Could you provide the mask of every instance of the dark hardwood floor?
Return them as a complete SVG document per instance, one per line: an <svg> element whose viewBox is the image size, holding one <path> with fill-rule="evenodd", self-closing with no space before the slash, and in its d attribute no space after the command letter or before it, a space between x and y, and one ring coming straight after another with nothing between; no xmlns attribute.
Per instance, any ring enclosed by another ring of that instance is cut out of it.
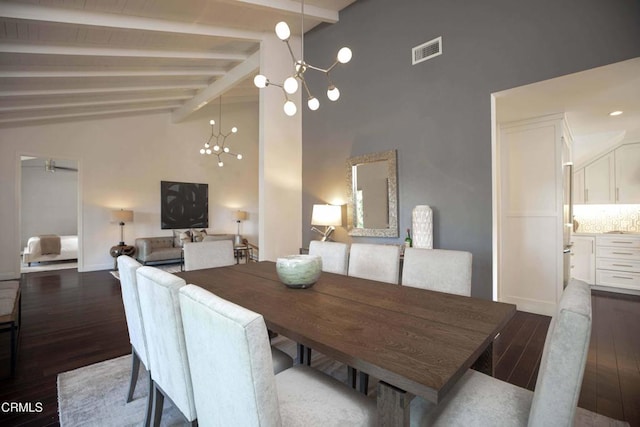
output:
<svg viewBox="0 0 640 427"><path fill-rule="evenodd" d="M58 373L123 355L130 351L124 313L118 281L107 271L80 273L73 269L46 272L30 273L22 275L23 309L23 328L21 333L17 375L12 379L5 378L8 373L8 334L0 334L0 379L0 401L0 406L5 402L32 403L34 412L26 413L8 413L0 411L0 426L58 426L56 380ZM580 398L579 406L614 418L628 421L632 427L640 425L640 297L594 291L593 296L594 319L591 345ZM534 390L541 354L550 318L519 311L495 342L494 357L497 378ZM37 412L36 402L42 402L42 412Z"/></svg>

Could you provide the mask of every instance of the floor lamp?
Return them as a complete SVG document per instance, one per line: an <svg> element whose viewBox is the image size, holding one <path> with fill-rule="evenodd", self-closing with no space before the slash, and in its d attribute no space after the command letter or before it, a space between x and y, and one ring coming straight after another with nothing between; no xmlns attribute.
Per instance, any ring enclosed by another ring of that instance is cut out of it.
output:
<svg viewBox="0 0 640 427"><path fill-rule="evenodd" d="M111 213L111 222L118 223L121 229L119 246L125 246L124 237L124 225L129 222L133 222L133 210L128 210L121 209L119 210L113 210Z"/></svg>
<svg viewBox="0 0 640 427"><path fill-rule="evenodd" d="M235 245L237 246L242 245L242 237L240 234L240 225L241 221L246 220L247 216L247 212L238 210L235 215L236 220L237 224L237 233L235 237Z"/></svg>

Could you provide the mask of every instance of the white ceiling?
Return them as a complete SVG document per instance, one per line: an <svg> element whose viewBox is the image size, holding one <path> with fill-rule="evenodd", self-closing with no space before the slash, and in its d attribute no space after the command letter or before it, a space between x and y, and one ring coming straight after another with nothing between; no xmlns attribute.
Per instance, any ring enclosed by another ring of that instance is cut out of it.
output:
<svg viewBox="0 0 640 427"><path fill-rule="evenodd" d="M0 126L30 125L44 122L109 116L172 112L173 121L179 122L202 106L224 94L224 103L257 100L258 92L251 82L259 67L258 49L264 32L273 33L276 22L284 20L289 24L294 35L301 32L301 0L25 0L14 2L0 0ZM304 32L322 23L338 22L338 12L356 0L304 0Z"/></svg>
<svg viewBox="0 0 640 427"><path fill-rule="evenodd" d="M555 113L564 112L574 138L574 148L573 157L574 163L579 164L621 142L640 142L640 57L629 60L508 90L496 93L496 119L500 123L524 119ZM616 110L623 110L623 115L612 117L608 114Z"/></svg>

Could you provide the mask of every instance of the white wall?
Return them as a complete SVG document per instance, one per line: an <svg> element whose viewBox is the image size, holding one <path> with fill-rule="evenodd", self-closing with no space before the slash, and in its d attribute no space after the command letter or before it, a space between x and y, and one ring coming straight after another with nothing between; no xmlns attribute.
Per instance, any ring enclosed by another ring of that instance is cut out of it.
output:
<svg viewBox="0 0 640 427"><path fill-rule="evenodd" d="M113 262L108 249L119 241L119 226L110 223L110 211L115 208L125 208L134 210L134 223L125 225L125 241L131 245L137 237L171 235L171 230L160 230L160 180L209 183L209 230L216 233L236 233L234 211L241 209L248 212L248 219L242 223L241 232L249 241L257 243L258 225L258 103L223 105L223 132L235 125L240 131L227 139L234 151L242 153L245 158L241 161L228 157L223 168L218 167L215 158L199 155L199 149L210 135L209 118L218 118L217 107L208 107L180 125L171 123L169 114L161 114L0 129L0 217L4 218L0 225L0 278L18 277L20 248L18 206L20 189L19 157L23 154L46 157L74 159L78 161L79 199L80 271L89 271L113 268Z"/></svg>

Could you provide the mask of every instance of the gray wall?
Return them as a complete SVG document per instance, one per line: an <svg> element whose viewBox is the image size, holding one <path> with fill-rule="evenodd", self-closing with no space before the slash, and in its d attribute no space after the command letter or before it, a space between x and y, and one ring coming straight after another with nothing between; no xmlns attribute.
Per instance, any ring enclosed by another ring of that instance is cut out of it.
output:
<svg viewBox="0 0 640 427"><path fill-rule="evenodd" d="M636 0L509 0L498 1L404 0L360 0L341 12L339 24L319 27L305 36L305 59L313 65L327 66L342 45L351 46L353 61L332 71L332 78L341 91L341 100L328 105L324 77L314 72L307 72L309 85L322 104L317 112L303 112L303 245L318 237L309 232L312 204L334 202L337 194L345 198L345 162L348 157L392 149L398 149L399 237L395 239L353 238L355 242L400 243L411 224L411 210L417 204L429 204L434 212L434 248L469 250L474 255L472 295L489 299L492 292L492 214L490 93L640 56L640 2ZM443 36L443 55L415 66L411 65L410 48L439 36ZM335 233L336 240L351 241L343 228Z"/></svg>

